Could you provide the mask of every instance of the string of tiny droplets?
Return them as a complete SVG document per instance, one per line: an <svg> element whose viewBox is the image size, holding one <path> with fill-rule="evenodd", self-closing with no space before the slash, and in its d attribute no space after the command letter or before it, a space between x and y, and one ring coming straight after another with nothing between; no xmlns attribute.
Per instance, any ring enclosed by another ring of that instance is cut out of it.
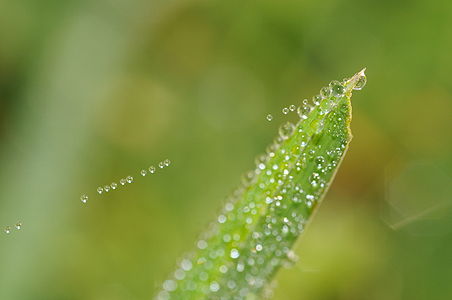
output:
<svg viewBox="0 0 452 300"><path fill-rule="evenodd" d="M312 186L312 190L323 190L326 186L319 173L331 171L333 166L337 164L346 145L341 143L341 148L332 149L326 152L330 165L323 156L315 156L314 148L309 154L317 165L315 170L309 178L309 182ZM236 291L237 285L233 280L229 280L224 288L220 281L213 281L202 287L196 286L191 280L182 288L190 290L201 290L206 295L210 292L215 293L218 299L232 299L231 295L236 295L233 299L245 299L247 294L252 290L252 286L242 289L238 295L231 291ZM192 255L188 255L180 262L180 266L174 274L174 279L167 279L162 286L163 290L157 295L156 299L163 300L171 298L170 293L179 288L178 282L189 276L189 272L195 264L208 265L209 261L202 257L192 262ZM279 258L284 252L288 260L280 260L272 261L273 266L267 270L271 273L275 266L282 263L296 261L297 257L290 247L281 241L268 247L264 247L263 234L257 231L253 233L253 239L259 240L250 254L264 253L275 253ZM251 184L254 180L255 175L260 174L266 167L264 162L274 156L274 152L278 150L278 145L284 140L288 138L296 127L289 122L280 127L280 135L273 145L269 147L267 156L258 157L256 161L257 169L246 174L244 181L244 186ZM319 106L320 114L326 116L336 104L322 101L331 96L340 97L344 94L347 79L341 83L334 80L329 86L322 88L319 95L313 97L313 105ZM243 272L246 264L251 266L255 265L256 258L258 264L264 260L260 256L245 258L241 262L237 260L244 254L234 248L228 253L214 253L212 258L229 254L231 258L237 261L237 265L220 265L219 272L226 273L230 268L235 269L239 272ZM290 217L284 217L282 231L297 236L303 231L305 219L294 211ZM308 193L296 185L293 189L296 193L292 195L293 202L301 203L299 196L305 196L307 206L311 209L322 193ZM218 234L218 227L214 226L196 243L197 249L207 249L209 238ZM302 104L296 111L302 120L307 119L314 106L310 105L309 101L305 99ZM234 209L234 200L226 204L224 211L217 219L218 223L225 223L229 217L235 217L229 213ZM259 272L255 274L249 274L241 279L248 281L250 285L254 284L257 288L265 283L264 279L257 276ZM283 197L279 195L274 198L267 197L265 201L269 206L269 210L273 210L277 207L284 207L281 201ZM277 231L271 231L268 226L273 224L275 220L271 219L266 221L262 230L265 234L273 234ZM364 74L355 85L354 90L361 90L367 82ZM224 243L233 240L240 240L240 236L236 234L232 235L227 234L223 237ZM297 161L295 165L295 171L300 173L305 157L301 157L301 162ZM244 208L250 207L247 211L252 213L256 210L253 202ZM208 277L206 272L199 274L205 276L200 280L207 281ZM264 291L264 296L271 296L271 289ZM300 147L305 147L307 141L303 141ZM289 170L284 169L283 174L290 174ZM291 160L291 156L287 154L285 160ZM273 170L265 172L270 176ZM289 110L295 110L294 106L290 106ZM271 168L275 170L279 167L275 165ZM267 120L271 121L272 117L270 114ZM333 135L337 135L337 132L329 132ZM280 193L287 192L285 188ZM238 195L243 189L238 189Z"/></svg>
<svg viewBox="0 0 452 300"><path fill-rule="evenodd" d="M10 234L12 231L12 229L13 227L17 230L21 230L22 227L22 223L21 222L17 222L14 226L6 226L4 229L4 231L6 234Z"/></svg>
<svg viewBox="0 0 452 300"><path fill-rule="evenodd" d="M307 116L312 109L312 105L319 105L321 100L327 97L333 92L336 96L340 96L344 91L344 84L350 79L344 78L341 83L338 81L332 81L329 86L321 89L320 94L313 97L311 104L308 99L304 99L301 106L297 107L293 104L287 107L282 108L282 113L286 116L289 112L293 112L296 110L298 115L303 119L307 119ZM353 90L361 90L366 84L367 80L366 76L360 76L359 80ZM273 114L267 114L266 118L269 122L273 120Z"/></svg>
<svg viewBox="0 0 452 300"><path fill-rule="evenodd" d="M115 190L119 188L119 186L125 186L126 184L130 184L133 183L134 179L131 175L128 176L119 180L119 185L115 182L113 182L110 184L103 186L99 186L96 191L100 195L104 193L108 193L111 190ZM140 175L144 177L148 174L152 174L156 173L157 169L155 166L151 165L148 169L143 169L140 171ZM171 162L168 158L158 163L158 168L162 169L166 167L170 166ZM89 200L89 196L86 194L82 194L80 198L81 202L85 204Z"/></svg>
<svg viewBox="0 0 452 300"><path fill-rule="evenodd" d="M103 187L98 187L97 191L100 195L104 192L108 192L111 190L115 190L118 188L118 184L116 182L112 182L110 185L106 185ZM16 230L21 230L23 225L22 226L22 222L18 222L13 226L9 226L9 225L4 228L4 233L9 234L13 231L13 227ZM145 177L148 173L153 175L157 169L155 166L149 166L148 170L144 169L140 171L141 176ZM128 176L120 180L120 184L124 186L127 183L131 184L134 180L132 176ZM171 162L168 158L166 160L159 162L158 166L161 170L162 168L170 166ZM89 199L88 195L84 194L79 198L83 203L87 203L88 199Z"/></svg>

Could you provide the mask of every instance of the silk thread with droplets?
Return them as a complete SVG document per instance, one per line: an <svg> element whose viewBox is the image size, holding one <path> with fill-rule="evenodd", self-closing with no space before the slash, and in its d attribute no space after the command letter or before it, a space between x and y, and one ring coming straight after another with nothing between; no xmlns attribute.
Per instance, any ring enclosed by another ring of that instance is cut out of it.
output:
<svg viewBox="0 0 452 300"><path fill-rule="evenodd" d="M134 177L129 175L128 177L122 178L119 180L119 184L115 182L103 186L99 186L96 190L97 194L101 195L118 189L122 186L133 183L134 181ZM139 174L143 177L147 176L148 174L152 174L156 173L157 169L155 166L151 165L147 170L145 169L140 170ZM161 169L165 168L170 166L171 162L168 158L158 163L158 167ZM80 201L84 204L88 203L89 197L87 194L82 194L80 197Z"/></svg>

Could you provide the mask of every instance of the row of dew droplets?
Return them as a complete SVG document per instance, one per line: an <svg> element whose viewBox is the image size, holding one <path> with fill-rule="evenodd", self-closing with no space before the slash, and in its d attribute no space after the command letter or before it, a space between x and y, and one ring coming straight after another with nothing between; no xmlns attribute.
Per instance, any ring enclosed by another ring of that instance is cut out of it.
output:
<svg viewBox="0 0 452 300"><path fill-rule="evenodd" d="M12 232L12 228L15 228L17 230L21 230L22 228L22 222L18 222L13 226L7 226L4 228L4 232L7 234L10 234Z"/></svg>
<svg viewBox="0 0 452 300"><path fill-rule="evenodd" d="M126 184L130 184L134 182L134 177L129 175L129 176L120 179L119 182L119 186L115 181L110 184L103 186L104 187L100 186L96 190L99 195L106 193L107 193L112 190L116 190L121 186L125 186ZM143 168L140 172L140 175L144 177L148 174L152 174L156 173L157 169L155 166L151 165L147 170ZM171 162L169 159L165 159L165 160L158 163L158 168L162 169L166 167L170 166ZM88 202L89 198L90 197L86 194L82 194L80 197L80 201L85 204Z"/></svg>
<svg viewBox="0 0 452 300"><path fill-rule="evenodd" d="M187 297L214 297L214 299L244 299L250 295L258 295L260 290L268 284L268 280L279 266L289 266L297 260L295 253L290 250L295 240L303 230L310 213L326 188L327 182L341 158L347 141L345 134L340 135L335 147L327 150L318 145L309 144L313 132L304 132L300 122L313 120L308 117L315 111L317 115L322 116L322 126L316 125L315 134L327 135L327 131L322 130L324 126L336 125L331 118L341 119L334 111L338 101L347 91L348 80L338 86L338 82L333 82L317 96L313 98L312 104L306 100L301 104L306 106L297 110L301 120L296 126L287 121L279 129L279 135L267 149L267 153L256 158L256 169L245 174L242 181L243 185L236 190L208 231L203 234L196 244L197 251L186 256L180 263L172 278L165 281L162 286L163 290L157 295L157 299L173 299L172 294L178 291ZM294 111L296 107L290 108L284 112ZM272 116L268 115L266 120L272 120ZM299 185L302 180L308 185Z"/></svg>

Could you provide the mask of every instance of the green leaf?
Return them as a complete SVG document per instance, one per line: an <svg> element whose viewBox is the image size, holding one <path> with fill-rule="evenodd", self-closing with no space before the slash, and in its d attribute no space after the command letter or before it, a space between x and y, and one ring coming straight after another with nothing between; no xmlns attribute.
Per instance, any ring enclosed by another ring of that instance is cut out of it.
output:
<svg viewBox="0 0 452 300"><path fill-rule="evenodd" d="M299 122L295 125L288 122L282 125L274 143L268 147L266 154L256 158L256 169L244 175L243 184L232 196L217 219L197 242L197 249L181 260L173 278L166 280L163 284L163 290L157 295L157 299L256 299L261 296L280 267L285 264L291 264L297 259L291 250L296 240L304 230L313 213L326 193L342 160L352 137L350 131L352 91L361 89L367 83L363 70L351 78L341 81L332 81L329 86L322 88L319 95L313 97L311 102L305 99L297 111L300 117Z"/></svg>

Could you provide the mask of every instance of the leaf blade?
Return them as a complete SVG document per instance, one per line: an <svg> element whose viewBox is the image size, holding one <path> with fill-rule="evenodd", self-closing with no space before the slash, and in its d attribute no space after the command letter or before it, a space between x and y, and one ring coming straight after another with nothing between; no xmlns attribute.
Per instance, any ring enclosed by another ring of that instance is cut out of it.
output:
<svg viewBox="0 0 452 300"><path fill-rule="evenodd" d="M337 80L321 90L323 97L315 96L313 108L306 102L299 108L300 120L295 126L287 122L280 129L280 135L267 150L267 154L258 158L255 170L246 175L243 184L234 194L210 229L204 233L197 244L197 251L190 254L180 263L180 268L176 270L174 279L169 279L163 284L164 290L158 295L158 299L252 299L259 296L281 266L290 262L293 257L292 247L326 193L344 156L352 137L350 129L351 115L351 98L353 89L361 89L366 77L363 70L341 84Z"/></svg>

